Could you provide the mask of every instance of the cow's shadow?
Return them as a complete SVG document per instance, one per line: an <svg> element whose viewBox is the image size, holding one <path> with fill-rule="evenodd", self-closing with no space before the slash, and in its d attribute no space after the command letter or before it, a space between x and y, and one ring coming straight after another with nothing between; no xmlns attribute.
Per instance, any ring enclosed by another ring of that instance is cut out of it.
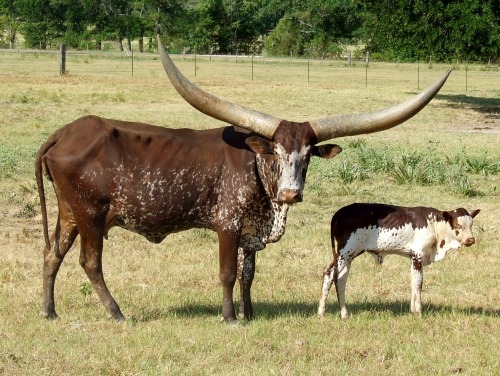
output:
<svg viewBox="0 0 500 376"><path fill-rule="evenodd" d="M316 317L317 302L293 302L258 302L254 303L254 310L256 317L262 320L269 320L287 317ZM175 317L188 318L192 317L211 318L216 318L220 316L220 307L211 305L197 304L190 303L182 306L165 309L154 308L141 310L142 316L135 319L141 322L153 321ZM402 301L356 302L350 302L347 306L351 315L354 316L369 312L372 313L374 318L379 314L389 314L389 316L411 316L409 301ZM451 305L444 305L424 302L423 307L423 317L435 315L440 315L461 314L469 316L475 316L498 317L500 313L499 310L468 306L466 307L459 307ZM339 317L339 308L337 302L329 303L325 315Z"/></svg>

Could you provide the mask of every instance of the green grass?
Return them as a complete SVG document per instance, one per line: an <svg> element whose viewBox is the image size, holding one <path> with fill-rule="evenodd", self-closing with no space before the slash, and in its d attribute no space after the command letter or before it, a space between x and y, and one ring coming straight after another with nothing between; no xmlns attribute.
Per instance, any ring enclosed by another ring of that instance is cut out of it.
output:
<svg viewBox="0 0 500 376"><path fill-rule="evenodd" d="M499 150L500 138L498 72L470 66L466 93L464 70L454 71L438 96L417 116L392 130L360 137L332 140L345 150L332 160L311 160L303 203L291 207L285 237L258 254L253 292L256 320L234 327L219 324L222 293L218 279L217 237L213 232L198 229L172 235L157 246L134 234L114 228L105 242L104 270L107 283L128 319L123 325L109 321L79 262L78 240L61 267L56 285L56 302L60 319L52 323L40 318L43 238L32 160L40 144L58 127L88 113L173 127L211 128L221 124L200 114L183 101L170 85L156 56L139 54L131 76L130 60L112 55L68 57L68 75L60 78L56 55L0 53L0 238L2 249L0 277L0 374L13 375L139 375L188 374L249 375L368 374L372 375L443 374L491 375L500 373L498 335L500 331L498 282L500 233ZM436 64L430 69L421 69L418 84L415 65L371 63L365 87L365 69L361 65L350 68L341 62L312 62L309 83L305 61L255 60L253 82L249 60L212 60L198 58L196 79L192 59L173 58L184 73L212 94L291 120L304 120L336 114L380 109L407 99L439 77L447 67ZM347 302L353 317L341 322L333 290L328 302L326 319L319 321L315 316L323 271L330 261L329 222L335 209L359 200L409 206L424 205L447 210L459 207L483 209L474 222L477 245L448 254L445 260L424 268L423 318L410 315L410 268L407 260L389 256L380 268L366 255L355 260L347 288ZM57 207L50 184L46 181L51 229L56 225Z"/></svg>

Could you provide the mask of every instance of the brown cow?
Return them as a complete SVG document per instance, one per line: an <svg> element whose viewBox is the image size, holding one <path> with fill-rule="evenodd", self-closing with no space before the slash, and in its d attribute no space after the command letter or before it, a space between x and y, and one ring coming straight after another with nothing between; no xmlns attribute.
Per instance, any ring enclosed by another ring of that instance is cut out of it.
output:
<svg viewBox="0 0 500 376"><path fill-rule="evenodd" d="M401 123L416 114L435 96L448 77L449 72L422 93L402 104L379 112L341 116L300 123L283 120L215 97L198 88L184 77L173 64L158 37L159 49L165 70L176 90L192 105L205 114L233 125L211 130L172 129L89 116L77 120L56 131L41 147L36 157L35 166L41 204L45 242L42 316L55 319L54 284L59 267L78 234L81 238L80 262L110 317L121 321L125 318L106 286L102 271L103 238L114 225L139 233L154 243L161 242L168 234L192 228L206 228L218 232L220 276L223 290L222 316L228 323L236 320L233 298L233 288L239 272L241 295L240 312L248 319L253 317L250 290L254 276L256 251L263 249L266 244L278 241L284 232L288 206L301 201L307 168L311 155L330 159L342 150L338 145L315 145L331 138L381 131ZM43 174L52 182L58 199L59 213L54 234L49 239ZM238 252L242 256L238 266Z"/></svg>

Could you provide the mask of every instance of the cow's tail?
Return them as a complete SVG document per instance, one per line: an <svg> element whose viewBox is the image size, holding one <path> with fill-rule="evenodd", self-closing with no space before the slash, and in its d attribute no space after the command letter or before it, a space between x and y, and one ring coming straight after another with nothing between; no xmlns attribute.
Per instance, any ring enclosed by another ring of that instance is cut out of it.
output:
<svg viewBox="0 0 500 376"><path fill-rule="evenodd" d="M44 160L43 158L46 153L57 141L51 137L41 146L35 158L35 175L37 183L38 191L40 202L42 218L43 232L46 247L50 250L50 240L48 230L48 219L47 214L46 201L43 178L44 168Z"/></svg>

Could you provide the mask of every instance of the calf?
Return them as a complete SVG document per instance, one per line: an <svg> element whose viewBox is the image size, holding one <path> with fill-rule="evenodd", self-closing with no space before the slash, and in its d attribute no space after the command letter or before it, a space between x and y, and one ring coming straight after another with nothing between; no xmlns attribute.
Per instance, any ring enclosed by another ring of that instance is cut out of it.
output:
<svg viewBox="0 0 500 376"><path fill-rule="evenodd" d="M412 288L411 305L411 312L421 315L421 293L423 277L423 266L442 260L449 249L457 249L464 245L468 247L475 243L472 229L473 218L480 212L479 208L470 212L462 208L449 211L440 211L434 208L418 207L411 208L372 203L354 203L339 210L333 215L331 223L331 236L333 259L324 273L322 291L317 314L319 318L324 317L327 299L332 283L335 283L342 319L349 317L345 302L345 287L352 260L365 252L371 253L377 263L382 264L384 255L395 254L411 258L411 284Z"/></svg>

